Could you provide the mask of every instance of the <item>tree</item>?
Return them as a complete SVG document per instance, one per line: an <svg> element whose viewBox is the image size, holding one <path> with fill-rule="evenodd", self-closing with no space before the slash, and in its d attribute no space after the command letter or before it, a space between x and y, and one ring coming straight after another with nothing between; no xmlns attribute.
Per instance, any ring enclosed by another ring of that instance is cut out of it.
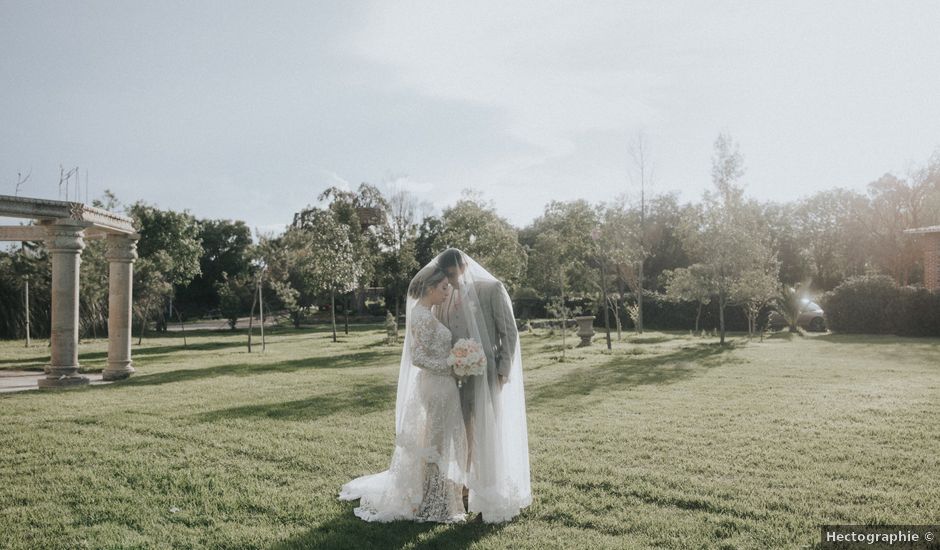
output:
<svg viewBox="0 0 940 550"><path fill-rule="evenodd" d="M799 317L802 312L805 299L805 285L798 284L791 286L785 284L778 287L776 295L774 298L774 310L778 312L784 319L787 323L789 332L794 333L801 332L798 325Z"/></svg>
<svg viewBox="0 0 940 550"><path fill-rule="evenodd" d="M361 273L356 290L356 309L361 312L365 306L365 286L374 282L381 266L383 242L388 240L387 215L390 209L388 202L379 189L372 184L362 183L355 192L333 187L329 188L319 195L318 200L333 214L336 221L348 228L351 245L357 258L360 258ZM292 226L303 228L310 223L309 216L316 216L317 207L309 207L295 214Z"/></svg>
<svg viewBox="0 0 940 550"><path fill-rule="evenodd" d="M415 255L418 229L416 215L418 204L417 197L404 190L400 190L392 194L388 201L388 216L386 238L384 243L383 260L380 271L386 290L386 295L394 302L395 321L400 318L400 305L409 281L419 268Z"/></svg>
<svg viewBox="0 0 940 550"><path fill-rule="evenodd" d="M222 280L216 283L216 292L219 298L219 308L223 317L228 321L230 329L235 330L238 319L252 301L255 288L255 280L247 273L229 277L227 273L222 271Z"/></svg>
<svg viewBox="0 0 940 550"><path fill-rule="evenodd" d="M162 312L158 319L164 328L166 321L165 310L173 296L173 288L188 284L200 271L199 260L203 252L199 235L199 228L194 217L187 212L178 212L160 209L138 201L128 209L128 213L134 220L134 224L141 237L137 247L139 258L135 265L135 297L143 328L149 318L158 312Z"/></svg>
<svg viewBox="0 0 940 550"><path fill-rule="evenodd" d="M186 285L175 288L177 309L189 312L203 312L222 307L220 290L232 280L246 275L251 270L248 255L252 241L250 229L243 221L219 219L215 220L207 219L197 221L199 238L202 250L199 260L200 272ZM229 300L228 307L233 304Z"/></svg>
<svg viewBox="0 0 940 550"><path fill-rule="evenodd" d="M864 221L872 240L872 255L875 264L893 277L902 286L909 284L921 254L915 241L903 233L906 229L940 223L940 201L936 198L940 193L940 153L936 153L927 166L913 172L905 181L889 173L868 185L870 206Z"/></svg>
<svg viewBox="0 0 940 550"><path fill-rule="evenodd" d="M520 240L528 249L527 278L528 284L543 296L555 296L559 287L558 277L561 269L568 282L568 291L573 294L592 294L600 288L596 274L598 265L598 249L593 237L599 223L598 211L585 200L564 201L553 201L545 206L544 213L520 232Z"/></svg>
<svg viewBox="0 0 940 550"><path fill-rule="evenodd" d="M514 291L525 274L527 258L526 252L520 244L516 230L509 222L497 215L493 206L485 203L477 196L465 192L463 197L453 206L444 211L442 217L443 230L439 238L440 248L453 247L461 249L472 257L503 282L510 292Z"/></svg>
<svg viewBox="0 0 940 550"><path fill-rule="evenodd" d="M639 185L640 189L639 211L638 222L633 233L633 247L629 253L621 247L620 253L625 261L621 263L627 270L633 283L631 287L636 297L636 319L635 323L638 333L643 334L643 305L644 271L645 263L650 254L650 247L647 222L647 214L646 191L648 185L652 184L653 176L648 141L643 133L638 133L630 150L636 172L636 181Z"/></svg>
<svg viewBox="0 0 940 550"><path fill-rule="evenodd" d="M364 273L363 260L356 251L354 230L338 220L335 211L308 207L304 212L302 225L292 225L278 241L268 241L269 250L265 259L268 263L270 274L269 278L275 281L274 290L288 305L293 307L292 316L297 327L303 312L312 305L316 296L327 293L330 298L333 342L336 342L336 293L344 294L355 289Z"/></svg>
<svg viewBox="0 0 940 550"><path fill-rule="evenodd" d="M703 307L709 304L716 291L711 279L710 274L703 264L694 264L687 268L678 268L674 270L664 271L665 286L667 295L671 300L694 302L698 304L694 329L695 333L699 332L701 315Z"/></svg>
<svg viewBox="0 0 940 550"><path fill-rule="evenodd" d="M443 242L444 224L440 217L432 216L428 216L423 219L419 227L415 241L415 256L419 267L426 265L438 255Z"/></svg>
<svg viewBox="0 0 940 550"><path fill-rule="evenodd" d="M760 209L757 203L746 201L743 196L743 189L735 182L743 173L743 159L732 139L720 134L715 143L715 152L712 162L712 175L715 192L706 192L700 215L686 221L684 230L690 253L700 265L717 296L719 316L720 342L724 345L726 336L725 310L733 301L733 291L743 278L757 270L766 269L767 258L771 257L766 229L760 224Z"/></svg>
<svg viewBox="0 0 940 550"><path fill-rule="evenodd" d="M865 196L856 192L837 188L819 192L799 202L792 208L796 240L800 243L802 257L806 265L805 273L800 276L784 279L789 285L807 279L811 279L815 287L830 290L846 278L864 272L871 239L862 221L868 210L869 202Z"/></svg>
<svg viewBox="0 0 940 550"><path fill-rule="evenodd" d="M758 268L744 274L732 285L731 297L732 301L742 306L748 319L748 330L749 336L753 336L757 328L757 320L761 311L777 297L779 285L776 271L778 267L775 261L768 261L764 269Z"/></svg>

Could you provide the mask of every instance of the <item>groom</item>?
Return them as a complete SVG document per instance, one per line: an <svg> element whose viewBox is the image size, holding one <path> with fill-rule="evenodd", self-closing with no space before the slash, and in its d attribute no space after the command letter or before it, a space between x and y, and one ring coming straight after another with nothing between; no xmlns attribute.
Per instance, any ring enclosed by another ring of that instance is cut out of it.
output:
<svg viewBox="0 0 940 550"><path fill-rule="evenodd" d="M517 340L517 331L511 305L503 296L505 291L501 282L494 280L472 282L475 291L478 311L486 327L479 327L480 334L485 330L490 345L484 347L487 363L487 373L490 380L495 374L499 389L508 382ZM469 301L468 289L461 288L461 277L467 268L467 263L460 250L449 248L438 256L438 265L444 270L453 289L439 310L440 320L452 332L452 343L456 343L458 339L471 337L470 324L477 321ZM468 439L468 463L473 454L474 428L473 424L474 384L464 384L460 389L461 406Z"/></svg>

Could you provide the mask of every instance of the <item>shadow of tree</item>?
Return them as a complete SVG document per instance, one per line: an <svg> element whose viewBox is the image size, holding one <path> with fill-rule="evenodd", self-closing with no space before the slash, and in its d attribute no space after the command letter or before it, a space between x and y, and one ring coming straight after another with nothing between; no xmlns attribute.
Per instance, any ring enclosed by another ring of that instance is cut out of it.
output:
<svg viewBox="0 0 940 550"><path fill-rule="evenodd" d="M722 356L736 348L738 343L733 342L722 346L716 343L707 343L685 346L673 352L656 355L619 355L601 365L591 365L571 370L560 379L534 388L526 402L536 407L558 400L567 399L574 395L587 395L599 388L620 388L671 383L690 378L702 372L702 368L709 368L723 364Z"/></svg>
<svg viewBox="0 0 940 550"><path fill-rule="evenodd" d="M826 334L810 335L807 338L817 341L838 344L892 345L896 346L900 343L907 343L928 348L934 348L940 350L940 338L920 337L889 335L833 333L824 333Z"/></svg>
<svg viewBox="0 0 940 550"><path fill-rule="evenodd" d="M399 521L388 523L372 523L363 521L354 515L353 510L357 503L344 503L345 513L333 517L318 526L291 538L271 546L271 550L285 550L315 548L344 549L381 549L409 547L419 549L462 549L470 547L481 539L502 529L504 524L488 524L471 522L456 524L440 524Z"/></svg>
<svg viewBox="0 0 940 550"><path fill-rule="evenodd" d="M172 370L151 374L136 374L130 378L113 384L91 387L101 389L119 387L155 385L225 376L251 376L273 372L291 372L307 369L332 369L358 367L382 364L389 362L387 354L379 351L371 351L335 356L308 358L269 363L251 363L229 364L208 367Z"/></svg>
<svg viewBox="0 0 940 550"><path fill-rule="evenodd" d="M356 384L345 391L303 399L272 404L266 403L221 409L195 415L197 421L212 422L229 419L259 417L272 419L295 420L314 420L334 414L354 410L360 415L393 407L397 388L396 384L385 382L370 384Z"/></svg>

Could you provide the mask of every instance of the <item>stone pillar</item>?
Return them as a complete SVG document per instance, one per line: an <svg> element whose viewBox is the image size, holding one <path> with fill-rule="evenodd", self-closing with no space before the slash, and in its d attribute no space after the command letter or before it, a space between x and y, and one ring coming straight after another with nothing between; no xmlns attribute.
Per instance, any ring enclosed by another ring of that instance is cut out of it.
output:
<svg viewBox="0 0 940 550"><path fill-rule="evenodd" d="M47 377L38 381L39 388L60 388L88 384L89 378L78 374L79 304L79 281L81 254L84 247L83 232L86 224L76 223L58 223L47 226L48 236L46 242L47 248L51 256L52 278L51 360L46 370Z"/></svg>
<svg viewBox="0 0 940 550"><path fill-rule="evenodd" d="M107 237L107 258L109 262L109 314L108 327L109 331L108 364L102 375L103 380L116 380L126 378L135 372L131 359L131 343L133 276L133 264L137 257L136 248L137 239L132 236L112 234Z"/></svg>
<svg viewBox="0 0 940 550"><path fill-rule="evenodd" d="M929 233L924 236L924 285L929 290L940 290L940 233Z"/></svg>

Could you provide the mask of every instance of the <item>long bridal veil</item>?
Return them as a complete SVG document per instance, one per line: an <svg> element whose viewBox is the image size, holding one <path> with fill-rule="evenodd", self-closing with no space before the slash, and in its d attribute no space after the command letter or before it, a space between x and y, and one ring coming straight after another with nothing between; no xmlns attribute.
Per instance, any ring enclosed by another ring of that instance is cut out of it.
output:
<svg viewBox="0 0 940 550"><path fill-rule="evenodd" d="M514 338L508 382L501 386L493 370L487 368L483 375L470 377L464 384L473 384L472 431L472 449L468 464L449 453L440 470L447 478L469 487L469 512L479 512L486 523L509 521L531 502L528 441L521 355L518 336L513 329ZM417 300L409 297L406 306L406 328L399 373L396 403L396 444L390 469L380 473L359 477L343 486L340 496L344 501L364 497L364 501L380 501L386 511L377 515L361 507L356 509L357 516L374 521L408 519L407 510L416 507L421 501L421 479L401 474L408 469L398 465L414 463L415 452L424 452L430 459L434 453L432 449L416 450L416 416L420 410L419 368L412 364L412 319ZM460 277L459 292L469 316L470 337L480 342L484 349L494 349L486 317L480 300L481 295L490 301L486 307L502 307L511 312L511 299L501 283L481 265L465 254L461 253L466 266ZM440 255L421 270L433 269L440 265ZM482 293L477 290L487 286L489 291ZM463 432L462 422L457 431ZM433 313L440 314L435 305ZM504 343L503 350L511 348Z"/></svg>
<svg viewBox="0 0 940 550"><path fill-rule="evenodd" d="M503 353L511 352L511 363L507 382L501 385L494 369L487 369L483 375L470 377L466 383L473 384L472 441L468 477L469 497L469 511L482 513L484 521L489 523L509 521L532 502L531 492L527 427L521 355L518 335L513 325L509 331L515 341L502 343ZM490 333L508 333L501 327L490 327L489 323L513 323L511 299L502 284L480 264L466 254L458 251L465 264L458 287L452 291L460 293L464 312L468 314L470 337L480 342L485 349L494 350L496 343L490 341ZM507 315L486 316L485 311L506 311ZM409 366L403 361L401 367L401 375L409 374ZM400 376L399 395L402 395L402 380L408 381L410 376ZM442 255L439 255L430 264L440 263ZM401 407L396 410L396 418L401 417ZM480 300L489 300L486 305Z"/></svg>

